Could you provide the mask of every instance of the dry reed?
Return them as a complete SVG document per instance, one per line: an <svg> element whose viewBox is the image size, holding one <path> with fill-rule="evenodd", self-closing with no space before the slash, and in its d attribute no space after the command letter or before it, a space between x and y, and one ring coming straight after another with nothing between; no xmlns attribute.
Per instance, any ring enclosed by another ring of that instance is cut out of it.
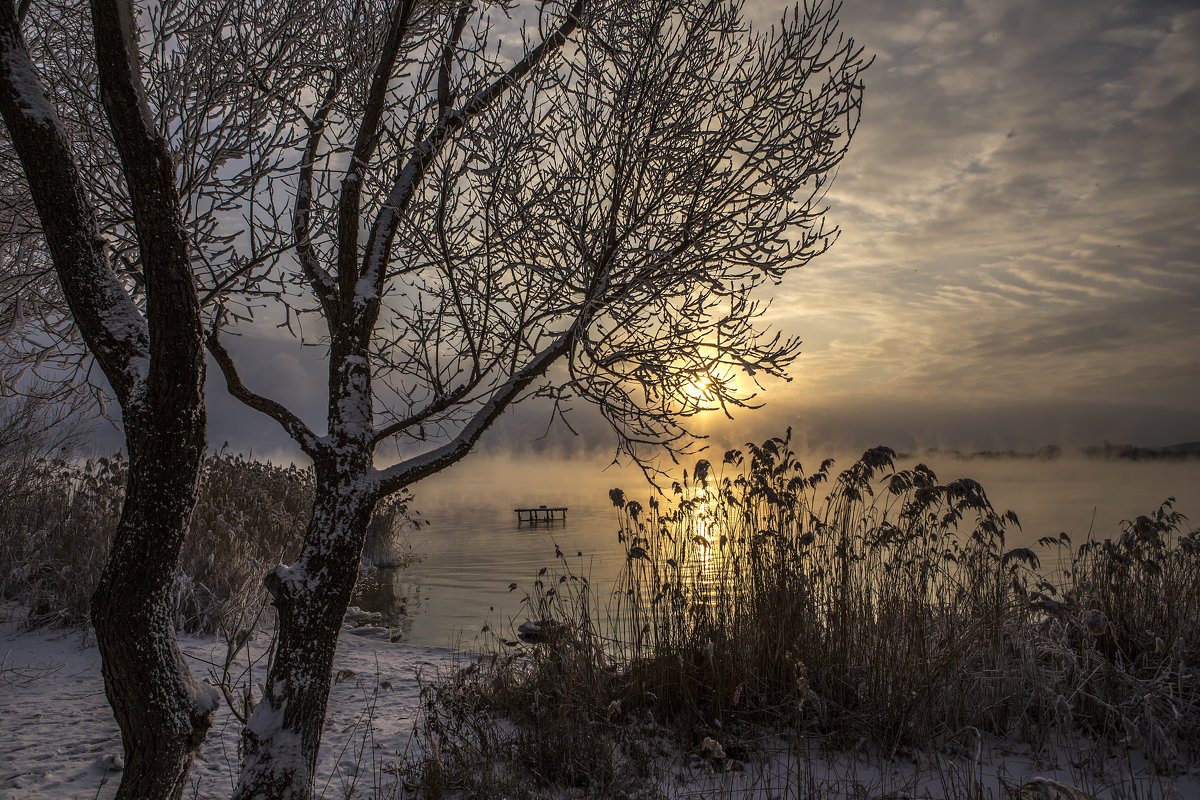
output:
<svg viewBox="0 0 1200 800"><path fill-rule="evenodd" d="M414 782L429 789L536 796L552 787L582 787L588 796L634 796L654 754L667 748L718 769L749 758L764 731L791 731L798 753L813 736L828 748L867 747L888 756L932 747L967 748L981 736L1020 739L1040 748L1086 736L1092 752L1139 751L1161 771L1177 770L1196 757L1200 724L1200 531L1183 532L1183 519L1168 502L1156 514L1131 521L1118 539L1073 547L1066 536L1043 539L1037 550L1007 544L1017 516L995 511L980 484L966 478L943 484L925 465L897 471L892 450L876 447L834 478L829 460L807 473L790 447L790 436L726 453L721 473L702 460L676 484L674 509L652 499L646 506L613 491L627 563L606 605L557 547L557 570L542 570L525 595L528 617L558 623L544 641L522 646L515 637L498 635L492 652L428 690L420 736L426 756L413 765ZM1040 565L1047 554L1069 566L1050 575Z"/></svg>

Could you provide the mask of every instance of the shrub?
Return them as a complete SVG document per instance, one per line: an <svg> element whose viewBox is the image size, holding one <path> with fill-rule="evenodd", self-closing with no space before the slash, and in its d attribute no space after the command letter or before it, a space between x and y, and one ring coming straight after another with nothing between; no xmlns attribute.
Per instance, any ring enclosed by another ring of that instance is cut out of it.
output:
<svg viewBox="0 0 1200 800"><path fill-rule="evenodd" d="M119 457L70 462L61 457L49 459L3 459L0 468L11 485L0 515L0 595L18 601L28 609L30 626L86 624L90 597L106 559L110 534L119 516L124 483L125 464Z"/></svg>
<svg viewBox="0 0 1200 800"><path fill-rule="evenodd" d="M225 632L232 638L256 623L267 600L261 577L272 564L292 560L298 552L309 516L314 484L311 471L294 465L283 467L220 451L207 457L202 469L199 495L174 581L171 604L178 629L191 633ZM29 609L28 625L87 625L90 597L106 559L109 542L120 512L127 465L121 455L75 460L31 454L27 446L0 454L0 468L8 495L0 511L0 595ZM375 562L402 564L413 557L405 542L409 496L403 495L381 505L369 525L369 547Z"/></svg>
<svg viewBox="0 0 1200 800"><path fill-rule="evenodd" d="M897 471L892 450L875 447L834 478L829 459L807 473L790 447L790 436L726 453L723 475L702 460L675 485L673 509L652 498L645 507L613 489L626 563L602 616L588 584L556 547L559 571L541 570L524 599L530 619L557 622L546 641L524 645L501 634L490 652L425 693L423 757L412 766L417 783L429 776L476 791L518 784L514 775L531 777L537 786L570 785L578 774L619 775L668 730L678 751L707 762L743 758L765 730L817 737L831 747L872 743L883 753L941 743L952 748L981 733L1019 737L1041 746L1052 736L1089 735L1101 753L1114 746L1142 749L1163 770L1179 766L1195 753L1200 707L1200 532L1181 533L1182 518L1167 503L1156 515L1132 521L1118 540L1082 545L1058 581L1049 580L1034 549L1007 545L1016 515L996 512L979 483L966 478L943 484L925 465ZM578 719L592 746L555 734L557 719ZM1038 550L1071 551L1066 534L1041 540ZM623 796L622 782L614 778L603 796ZM433 770L428 753L442 754Z"/></svg>
<svg viewBox="0 0 1200 800"><path fill-rule="evenodd" d="M310 471L293 465L286 467L246 459L239 455L218 453L208 457L202 468L200 492L176 572L173 602L177 628L188 632L213 633L221 629L233 635L255 619L267 598L261 578L272 565L293 560L299 550L310 513L314 482Z"/></svg>

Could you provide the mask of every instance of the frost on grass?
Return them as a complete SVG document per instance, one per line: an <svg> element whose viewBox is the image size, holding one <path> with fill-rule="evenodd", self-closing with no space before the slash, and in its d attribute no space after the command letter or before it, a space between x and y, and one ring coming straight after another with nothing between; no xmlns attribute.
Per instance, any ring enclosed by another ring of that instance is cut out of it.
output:
<svg viewBox="0 0 1200 800"><path fill-rule="evenodd" d="M1038 571L1046 560L1006 539L1017 518L994 509L979 483L965 479L942 484L926 466L896 471L891 451L877 447L835 478L828 461L808 475L790 449L790 436L728 453L722 471L703 461L678 484L675 509L650 501L648 510L612 490L626 559L606 604L560 555L559 574L538 573L525 604L528 618L561 620L567 633L552 643L514 651L520 643L500 640L478 660L432 689L419 733L429 753L412 774L429 788L467 780L483 796L499 796L533 775L544 792L555 792L590 771L562 766L587 763L613 771L630 752L649 751L657 735L668 731L674 758L697 758L703 770L724 773L733 764L773 771L756 789L820 797L928 796L985 797L1041 777L1067 785L1121 787L1107 798L1197 796L1200 700L1200 530L1187 531L1168 500L1153 518L1139 518L1140 534L1073 548L1063 536L1039 542L1065 568L1050 575ZM817 763L840 752L878 762L880 780L859 793ZM899 754L932 762L923 775L896 769ZM556 725L590 731L581 743ZM783 743L773 749L761 745L772 736Z"/></svg>

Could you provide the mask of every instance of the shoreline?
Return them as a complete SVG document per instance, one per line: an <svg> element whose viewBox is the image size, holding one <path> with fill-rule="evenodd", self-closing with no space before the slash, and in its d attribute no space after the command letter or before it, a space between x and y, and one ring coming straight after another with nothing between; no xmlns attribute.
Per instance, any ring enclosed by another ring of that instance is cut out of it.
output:
<svg viewBox="0 0 1200 800"><path fill-rule="evenodd" d="M766 798L779 784L806 787L824 797L962 797L983 790L998 798L1036 779L1051 789L1056 783L1106 798L1126 796L1176 798L1200 796L1200 763L1174 776L1156 776L1144 759L1111 751L1109 759L1083 742L1055 742L1039 752L1030 745L984 737L965 730L924 751L905 750L886 757L863 746L828 751L817 737L805 736L799 759L792 738L767 735L753 743L760 750L727 763L698 754L672 753L659 757L660 777L654 789L663 797ZM39 800L66 797L110 798L115 794L121 756L119 735L103 693L97 650L78 629L23 631L7 620L0 624L0 727L7 741L0 753L0 800ZM342 629L319 769L317 797L413 797L399 786L396 766L407 753L418 714L421 685L472 655L465 651L400 643ZM237 736L241 727L224 702L193 771L187 797L227 798L236 779ZM223 641L199 637L181 637L180 643L198 676L224 656Z"/></svg>

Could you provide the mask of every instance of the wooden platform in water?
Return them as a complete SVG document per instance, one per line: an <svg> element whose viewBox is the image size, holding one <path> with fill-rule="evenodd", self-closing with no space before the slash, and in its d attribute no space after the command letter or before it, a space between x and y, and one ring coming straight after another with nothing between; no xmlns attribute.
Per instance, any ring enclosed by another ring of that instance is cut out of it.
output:
<svg viewBox="0 0 1200 800"><path fill-rule="evenodd" d="M518 508L514 510L518 517L518 524L526 522L531 524L552 523L560 519L565 523L568 507L549 507L544 505L536 508Z"/></svg>

